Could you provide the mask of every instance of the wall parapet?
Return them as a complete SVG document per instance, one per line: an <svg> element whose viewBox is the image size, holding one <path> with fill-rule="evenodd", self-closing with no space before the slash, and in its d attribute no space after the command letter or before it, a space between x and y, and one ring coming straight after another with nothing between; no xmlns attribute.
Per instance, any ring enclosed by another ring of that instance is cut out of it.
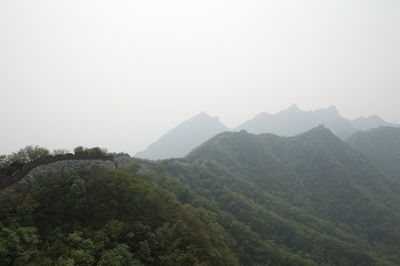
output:
<svg viewBox="0 0 400 266"><path fill-rule="evenodd" d="M93 160L110 161L114 163L114 158L112 155L102 154L92 154L80 153L76 154L68 153L67 154L53 155L42 157L32 161L26 164L21 168L17 170L11 175L4 178L0 183L0 190L5 188L25 178L34 168L52 163L63 161L78 160Z"/></svg>

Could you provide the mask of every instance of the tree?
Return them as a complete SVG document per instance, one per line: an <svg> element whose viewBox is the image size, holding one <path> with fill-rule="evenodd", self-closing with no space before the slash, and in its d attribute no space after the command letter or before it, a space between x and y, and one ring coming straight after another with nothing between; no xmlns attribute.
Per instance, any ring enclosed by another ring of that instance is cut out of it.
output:
<svg viewBox="0 0 400 266"><path fill-rule="evenodd" d="M98 147L86 148L82 146L79 146L75 148L74 151L75 154L108 154L107 149Z"/></svg>
<svg viewBox="0 0 400 266"><path fill-rule="evenodd" d="M70 152L66 149L54 149L52 153L54 155L62 155Z"/></svg>
<svg viewBox="0 0 400 266"><path fill-rule="evenodd" d="M85 151L84 150L83 146L79 146L74 149L74 152L77 156L77 154L81 154Z"/></svg>
<svg viewBox="0 0 400 266"><path fill-rule="evenodd" d="M8 160L6 155L0 155L0 180L3 176L4 178L7 174Z"/></svg>
<svg viewBox="0 0 400 266"><path fill-rule="evenodd" d="M50 155L50 152L46 148L38 146L35 146L29 145L10 155L7 158L10 163L14 162L27 163L28 163L39 158L44 157Z"/></svg>
<svg viewBox="0 0 400 266"><path fill-rule="evenodd" d="M99 266L139 266L140 264L137 260L133 259L132 254L129 249L129 246L128 246L124 244L119 244L116 248L103 252L103 253L99 262Z"/></svg>
<svg viewBox="0 0 400 266"><path fill-rule="evenodd" d="M6 155L0 155L0 169L5 168L8 164L8 160Z"/></svg>

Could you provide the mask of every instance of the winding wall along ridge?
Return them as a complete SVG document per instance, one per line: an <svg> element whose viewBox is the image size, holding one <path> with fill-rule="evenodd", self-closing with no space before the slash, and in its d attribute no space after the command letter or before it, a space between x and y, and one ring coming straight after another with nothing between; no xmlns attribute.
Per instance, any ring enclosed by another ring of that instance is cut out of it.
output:
<svg viewBox="0 0 400 266"><path fill-rule="evenodd" d="M21 180L29 174L34 168L51 163L60 161L73 160L97 160L110 161L114 162L114 158L112 155L98 154L77 154L67 153L69 154L55 155L51 155L39 158L30 162L26 164L20 169L17 170L10 176L5 177L0 183L0 190L12 185L17 182Z"/></svg>

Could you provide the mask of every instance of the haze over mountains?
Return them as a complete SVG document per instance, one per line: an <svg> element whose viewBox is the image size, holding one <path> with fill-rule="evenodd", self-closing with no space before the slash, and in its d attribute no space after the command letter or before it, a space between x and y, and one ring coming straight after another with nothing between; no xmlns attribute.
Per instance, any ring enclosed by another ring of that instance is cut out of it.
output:
<svg viewBox="0 0 400 266"><path fill-rule="evenodd" d="M362 153L379 167L389 174L400 179L400 128L386 127L381 127L363 131L357 132L347 139L347 142Z"/></svg>
<svg viewBox="0 0 400 266"><path fill-rule="evenodd" d="M2 0L0 7L0 266L400 266L400 0L372 1L325 0L293 1L236 1L224 0L186 1L182 0L128 1L87 0L83 1L19 0Z"/></svg>
<svg viewBox="0 0 400 266"><path fill-rule="evenodd" d="M244 130L218 133L200 145L183 158L153 161L131 158L127 155L108 154L115 159L122 155L125 159L115 164L115 169L95 169L76 172L54 171L10 184L0 190L0 260L9 265L72 265L224 265L317 266L353 266L400 265L400 160L400 128L383 127L357 132L345 140L335 135L326 126L320 125L301 134L289 137L272 134L252 134ZM17 162L12 160L20 153L0 158L0 181ZM217 129L220 122L202 113L194 119L203 122L214 121ZM41 150L30 147L25 155ZM191 133L184 124L179 128Z"/></svg>
<svg viewBox="0 0 400 266"><path fill-rule="evenodd" d="M322 124L332 131L336 135L344 139L348 137L352 134L360 130L366 130L383 126L398 127L398 125L387 122L378 116L360 117L352 120L344 118L334 106L327 108L318 109L314 111L304 111L300 109L294 104L287 109L275 114L261 113L233 129L229 129L216 118L214 118L205 113L201 113L177 126L148 147L145 151L137 153L136 157L155 160L155 159L178 158L183 157L203 142L217 134L227 130L236 131L244 130L250 133L258 134L265 133L271 133L282 136L293 136L304 132Z"/></svg>
<svg viewBox="0 0 400 266"><path fill-rule="evenodd" d="M244 131L219 133L200 145L183 158L153 161L137 159L124 155L124 162L115 164L116 169L95 169L78 172L54 172L12 184L0 190L0 260L9 265L96 265L212 265L231 266L238 265L305 266L328 265L355 266L400 265L400 167L400 128L381 127L354 134L346 140L337 137L327 128L321 125L296 136L286 137L273 134L254 134ZM6 169L15 165L10 156L2 159L0 179L5 178ZM202 114L196 119L208 121L209 116ZM39 149L28 149L29 153Z"/></svg>
<svg viewBox="0 0 400 266"><path fill-rule="evenodd" d="M192 118L183 122L167 133L156 142L150 145L145 151L137 153L136 156L140 158L153 159L175 158L182 157L190 152L195 147L206 141L211 137L229 129L220 122L218 118L212 117L205 113L200 113Z"/></svg>
<svg viewBox="0 0 400 266"><path fill-rule="evenodd" d="M233 238L237 246L246 245L246 250L237 251L241 265L265 265L265 258L269 257L269 265L398 265L400 261L398 254L400 239L400 179L391 176L361 152L363 145L356 149L335 135L324 126L319 126L299 135L291 137L283 137L272 134L255 135L244 131L236 132L225 132L217 135L195 149L184 158L153 162L141 161L143 172L150 176L156 173L164 178L154 178L164 183L166 178L183 183L218 209L221 224ZM187 202L197 202L187 191L179 190L178 196ZM392 141L378 132L380 140ZM400 138L400 131L392 134ZM250 231L244 230L243 225Z"/></svg>

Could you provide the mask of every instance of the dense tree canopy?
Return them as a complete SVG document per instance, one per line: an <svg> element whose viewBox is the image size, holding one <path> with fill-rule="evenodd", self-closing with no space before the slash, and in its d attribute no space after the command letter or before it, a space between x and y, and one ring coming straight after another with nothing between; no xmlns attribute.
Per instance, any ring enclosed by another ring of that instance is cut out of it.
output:
<svg viewBox="0 0 400 266"><path fill-rule="evenodd" d="M364 265L400 265L400 184L392 166L390 175L386 174L386 167L373 162L322 126L304 134L287 138L266 134L257 136L244 132L220 134L196 149L184 159L173 159L154 162L145 160L131 159L121 155L117 170L94 170L89 173L42 176L33 181L25 180L0 191L0 265L250 265ZM76 152L86 152L83 147ZM7 161L8 155L0 160ZM99 152L98 148L90 152Z"/></svg>
<svg viewBox="0 0 400 266"><path fill-rule="evenodd" d="M50 265L54 264L61 265L177 265L238 265L237 258L226 244L223 236L220 232L213 216L203 209L179 203L173 194L153 184L139 179L133 175L111 170L103 170L80 176L59 176L43 177L32 183L19 183L0 193L0 261L5 265Z"/></svg>
<svg viewBox="0 0 400 266"><path fill-rule="evenodd" d="M176 160L167 160L155 163L143 162L143 171L149 173L149 178L155 177L154 171L159 174L183 183L199 195L214 203L218 208L246 226L265 243L272 241L274 246L287 248L291 254L310 259L319 265L396 265L400 263L400 258L397 251L400 247L400 186L373 164L325 128L320 127L298 136L286 138L268 134L262 135L254 135L244 132L220 134L195 150L184 159Z"/></svg>

